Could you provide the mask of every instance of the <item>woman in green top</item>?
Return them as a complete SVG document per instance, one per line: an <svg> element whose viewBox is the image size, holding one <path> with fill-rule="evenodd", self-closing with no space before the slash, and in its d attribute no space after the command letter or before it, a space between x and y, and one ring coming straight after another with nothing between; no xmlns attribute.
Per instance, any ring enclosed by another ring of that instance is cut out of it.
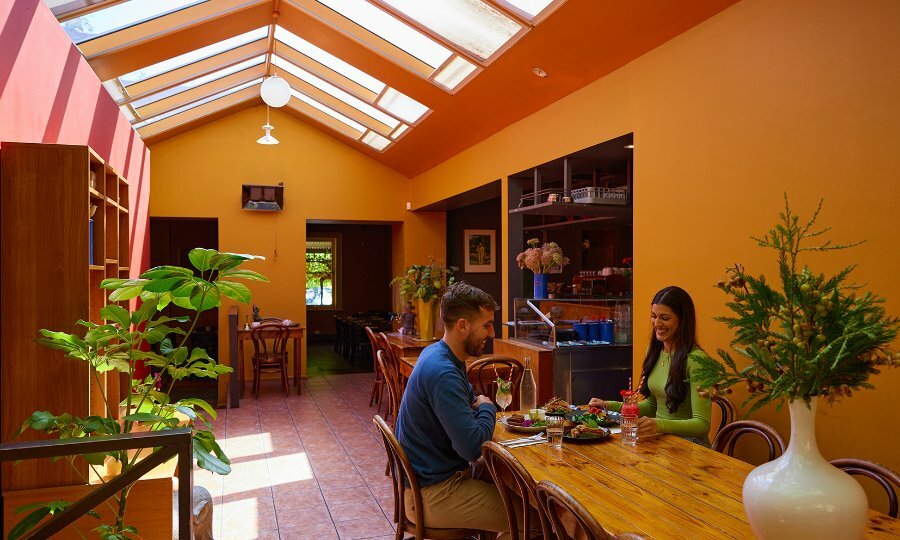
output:
<svg viewBox="0 0 900 540"><path fill-rule="evenodd" d="M698 358L707 355L696 342L696 319L693 301L686 291L676 286L670 286L659 291L653 299L651 307L651 342L643 363L640 392L645 398L639 405L638 436L646 436L658 433L671 433L709 447L708 435L710 427L711 401L699 396L693 377ZM597 398L592 398L589 405L599 407L607 406L610 410L617 411L621 409L621 402L606 402Z"/></svg>

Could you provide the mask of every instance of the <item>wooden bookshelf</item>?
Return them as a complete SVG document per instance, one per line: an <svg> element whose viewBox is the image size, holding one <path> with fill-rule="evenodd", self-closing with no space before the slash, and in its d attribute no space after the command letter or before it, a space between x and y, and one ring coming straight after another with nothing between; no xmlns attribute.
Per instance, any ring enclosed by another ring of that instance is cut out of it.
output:
<svg viewBox="0 0 900 540"><path fill-rule="evenodd" d="M6 443L26 418L34 411L45 410L58 414L65 412L84 417L90 414L107 415L99 392L102 388L112 402L117 402L122 391L118 374L103 374L95 381L86 363L67 358L60 352L35 343L41 328L81 333L85 330L75 323L80 319L100 322L100 310L108 300L99 283L107 278L128 276L129 256L128 182L87 146L3 142L0 146L0 199L2 203L2 253L0 257L0 289L3 299L0 317L0 439ZM87 475L87 465L76 459L77 473L63 461L53 464L46 460L33 460L14 465L4 462L2 472L2 492L81 484ZM41 437L30 431L17 440L33 440ZM93 255L89 256L89 245L93 243ZM91 206L97 207L90 219Z"/></svg>

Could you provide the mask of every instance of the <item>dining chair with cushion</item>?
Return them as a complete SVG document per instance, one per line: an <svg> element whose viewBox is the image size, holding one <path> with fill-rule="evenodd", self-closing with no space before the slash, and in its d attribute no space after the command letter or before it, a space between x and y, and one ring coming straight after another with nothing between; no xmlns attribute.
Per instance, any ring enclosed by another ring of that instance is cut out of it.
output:
<svg viewBox="0 0 900 540"><path fill-rule="evenodd" d="M367 325L365 331L369 340L372 352L373 366L374 375L373 376L373 383L370 395L370 400L369 407L377 403L378 407L375 411L380 413L384 389L384 379L382 371L378 366L377 359L377 351L384 349L385 345L381 342L381 338Z"/></svg>
<svg viewBox="0 0 900 540"><path fill-rule="evenodd" d="M541 481L536 486L536 492L538 503L543 511L555 537L561 540L647 540L644 536L628 532L612 535L605 530L588 510L567 492L551 481Z"/></svg>
<svg viewBox="0 0 900 540"><path fill-rule="evenodd" d="M421 540L426 538L436 540L458 540L469 539L483 535L484 531L459 528L429 528L424 522L424 513L421 492L411 465L392 428L377 414L373 420L381 435L388 460L388 467L391 473L394 502L394 521L396 525L396 540L402 540L405 534L412 534L416 540ZM410 520L406 515L405 498L405 490L411 490L414 503L414 519Z"/></svg>
<svg viewBox="0 0 900 540"><path fill-rule="evenodd" d="M712 396L712 403L720 408L721 418L717 433L721 431L725 426L737 420L738 416L738 412L734 404L727 398L720 396Z"/></svg>
<svg viewBox="0 0 900 540"><path fill-rule="evenodd" d="M830 461L832 465L851 475L868 477L874 481L884 489L888 497L889 505L888 515L894 518L898 518L898 499L897 490L900 485L900 475L888 468L872 462L864 460L848 458L843 458Z"/></svg>
<svg viewBox="0 0 900 540"><path fill-rule="evenodd" d="M519 531L531 531L539 526L544 538L552 538L550 526L537 503L534 479L506 448L499 444L492 441L486 441L482 447L482 454L484 463L500 493L509 520L510 532L510 538L520 538ZM530 510L533 506L538 508L536 514L540 523L532 523L533 514Z"/></svg>
<svg viewBox="0 0 900 540"><path fill-rule="evenodd" d="M489 356L473 361L466 369L467 376L474 389L475 395L484 395L489 397L496 407L500 408L496 401L497 384L495 380L499 377L512 381L512 395L511 410L519 409L518 402L519 388L524 372L523 366L519 360L513 358L500 356Z"/></svg>
<svg viewBox="0 0 900 540"><path fill-rule="evenodd" d="M712 449L733 457L736 443L741 436L748 434L758 435L764 440L768 448L768 458L766 462L772 461L783 454L785 449L785 444L781 436L770 426L761 422L750 420L739 420L726 425L718 432L711 445Z"/></svg>
<svg viewBox="0 0 900 540"><path fill-rule="evenodd" d="M251 329L251 335L254 351L252 358L254 373L254 396L258 398L259 394L259 387L262 373L281 372L282 389L286 398L289 394L287 376L287 365L288 361L287 344L289 337L289 329L280 323L266 323Z"/></svg>

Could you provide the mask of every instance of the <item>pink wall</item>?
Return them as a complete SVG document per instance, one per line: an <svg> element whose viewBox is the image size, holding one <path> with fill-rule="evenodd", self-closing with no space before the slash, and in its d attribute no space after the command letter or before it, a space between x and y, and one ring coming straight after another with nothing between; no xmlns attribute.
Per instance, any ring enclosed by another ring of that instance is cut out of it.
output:
<svg viewBox="0 0 900 540"><path fill-rule="evenodd" d="M0 0L0 141L34 142L88 145L129 180L132 241L132 276L147 267L149 261L148 222L149 178L149 151L105 90L96 76L42 0Z"/></svg>

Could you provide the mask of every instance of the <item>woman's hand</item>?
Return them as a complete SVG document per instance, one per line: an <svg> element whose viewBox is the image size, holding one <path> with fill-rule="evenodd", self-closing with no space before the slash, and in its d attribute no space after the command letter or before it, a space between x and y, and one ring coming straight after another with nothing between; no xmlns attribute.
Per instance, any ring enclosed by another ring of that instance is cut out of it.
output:
<svg viewBox="0 0 900 540"><path fill-rule="evenodd" d="M589 407L604 408L606 407L606 401L603 400L598 398L591 398L588 404Z"/></svg>
<svg viewBox="0 0 900 540"><path fill-rule="evenodd" d="M638 437L645 436L653 435L659 433L655 418L647 417L643 416L638 418L637 433Z"/></svg>

